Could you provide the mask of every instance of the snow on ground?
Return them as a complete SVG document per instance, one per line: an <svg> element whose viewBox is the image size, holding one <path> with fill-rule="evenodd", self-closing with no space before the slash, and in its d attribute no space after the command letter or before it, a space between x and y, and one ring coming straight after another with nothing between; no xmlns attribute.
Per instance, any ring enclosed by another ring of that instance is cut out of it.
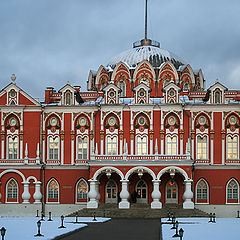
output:
<svg viewBox="0 0 240 240"><path fill-rule="evenodd" d="M52 239L57 236L71 232L80 228L87 227L87 223L93 222L93 218L81 217L77 218L79 223L75 224L75 218L69 217L64 219L64 226L67 228L58 228L61 224L60 218L53 218L53 221L47 221L47 218L45 218L45 221L41 221L41 233L45 237L34 237L35 234L37 234L37 222L40 218L27 217L25 218L12 218L0 217L0 228L5 227L6 231L5 240L35 240L39 239L44 240L48 240ZM104 222L109 220L109 218L95 218L98 220L94 223Z"/></svg>
<svg viewBox="0 0 240 240"><path fill-rule="evenodd" d="M217 218L215 223L208 223L209 219L207 218L177 218L176 220L180 222L178 229L183 228L184 232L183 236L183 240L224 240L228 239L231 240L235 240L239 239L239 234L240 218ZM173 226L170 224L163 224L162 226L163 240L178 239L180 238L171 238L176 232L176 230L169 230ZM162 222L167 222L167 219L162 219Z"/></svg>

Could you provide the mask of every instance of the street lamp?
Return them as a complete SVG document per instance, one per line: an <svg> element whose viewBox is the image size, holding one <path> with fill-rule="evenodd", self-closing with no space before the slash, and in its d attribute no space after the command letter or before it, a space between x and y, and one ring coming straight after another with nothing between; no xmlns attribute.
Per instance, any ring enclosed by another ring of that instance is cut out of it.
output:
<svg viewBox="0 0 240 240"><path fill-rule="evenodd" d="M62 214L61 219L61 226L57 227L60 228L67 228L63 225L64 217Z"/></svg>
<svg viewBox="0 0 240 240"><path fill-rule="evenodd" d="M180 240L182 240L184 231L182 228L179 230L179 234Z"/></svg>
<svg viewBox="0 0 240 240"><path fill-rule="evenodd" d="M6 230L3 226L0 230L1 232L2 240L4 240L5 232L6 234Z"/></svg>
<svg viewBox="0 0 240 240"><path fill-rule="evenodd" d="M76 219L75 223L78 223L78 212L76 212L75 215Z"/></svg>
<svg viewBox="0 0 240 240"><path fill-rule="evenodd" d="M51 212L49 212L49 219L46 221L53 221L51 218Z"/></svg>
<svg viewBox="0 0 240 240"><path fill-rule="evenodd" d="M93 215L93 220L91 221L97 221L96 218L96 212L94 212Z"/></svg>
<svg viewBox="0 0 240 240"><path fill-rule="evenodd" d="M179 237L178 230L178 226L179 224L177 220L176 222L176 233L171 237Z"/></svg>

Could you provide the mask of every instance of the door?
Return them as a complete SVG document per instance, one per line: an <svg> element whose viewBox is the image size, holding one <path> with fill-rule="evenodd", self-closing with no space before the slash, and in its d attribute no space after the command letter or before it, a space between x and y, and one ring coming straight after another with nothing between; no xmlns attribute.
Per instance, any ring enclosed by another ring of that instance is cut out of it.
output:
<svg viewBox="0 0 240 240"><path fill-rule="evenodd" d="M173 180L171 179L166 185L166 203L178 203L178 188L177 183Z"/></svg>
<svg viewBox="0 0 240 240"><path fill-rule="evenodd" d="M137 183L136 187L137 197L137 203L147 203L147 185L145 181L141 180Z"/></svg>
<svg viewBox="0 0 240 240"><path fill-rule="evenodd" d="M117 186L115 181L111 179L111 180L108 181L106 185L106 201L104 202L109 203L117 203Z"/></svg>

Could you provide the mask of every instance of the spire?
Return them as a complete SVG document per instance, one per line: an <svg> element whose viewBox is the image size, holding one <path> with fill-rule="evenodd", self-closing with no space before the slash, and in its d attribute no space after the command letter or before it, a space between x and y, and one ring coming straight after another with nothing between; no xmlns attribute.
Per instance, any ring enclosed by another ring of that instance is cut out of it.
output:
<svg viewBox="0 0 240 240"><path fill-rule="evenodd" d="M145 40L147 40L147 4L148 4L147 0L145 2Z"/></svg>

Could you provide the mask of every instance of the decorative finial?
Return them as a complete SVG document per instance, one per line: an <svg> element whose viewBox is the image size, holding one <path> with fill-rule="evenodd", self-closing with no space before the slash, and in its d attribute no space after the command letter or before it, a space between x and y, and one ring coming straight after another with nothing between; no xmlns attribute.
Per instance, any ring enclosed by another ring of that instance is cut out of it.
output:
<svg viewBox="0 0 240 240"><path fill-rule="evenodd" d="M216 82L217 83L219 83L219 79L217 77Z"/></svg>
<svg viewBox="0 0 240 240"><path fill-rule="evenodd" d="M12 74L11 77L12 83L15 84L16 77L15 74Z"/></svg>
<svg viewBox="0 0 240 240"><path fill-rule="evenodd" d="M67 85L70 85L70 83L71 82L67 81Z"/></svg>

